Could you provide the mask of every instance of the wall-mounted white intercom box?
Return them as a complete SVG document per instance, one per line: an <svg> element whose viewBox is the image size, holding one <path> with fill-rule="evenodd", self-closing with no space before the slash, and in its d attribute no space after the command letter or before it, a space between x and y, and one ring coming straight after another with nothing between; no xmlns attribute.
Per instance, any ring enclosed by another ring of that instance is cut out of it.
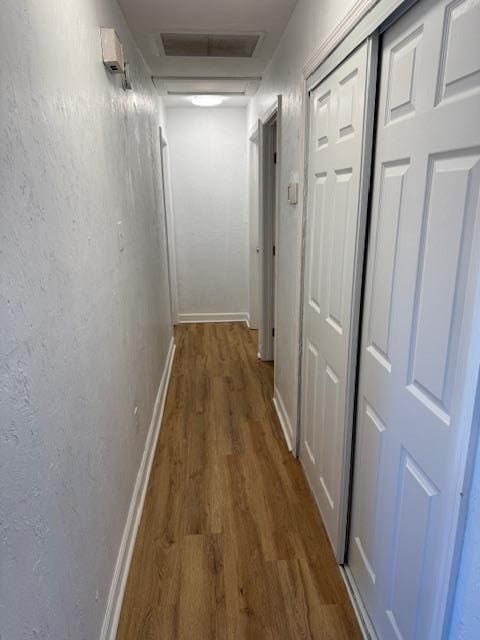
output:
<svg viewBox="0 0 480 640"><path fill-rule="evenodd" d="M125 67L123 49L122 45L114 29L112 28L101 28L101 38L103 61L106 67L113 73L124 73Z"/></svg>

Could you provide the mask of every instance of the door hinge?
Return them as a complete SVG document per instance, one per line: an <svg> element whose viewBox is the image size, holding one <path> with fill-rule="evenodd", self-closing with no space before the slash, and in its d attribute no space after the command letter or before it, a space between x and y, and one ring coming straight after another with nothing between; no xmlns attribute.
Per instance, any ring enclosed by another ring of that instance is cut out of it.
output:
<svg viewBox="0 0 480 640"><path fill-rule="evenodd" d="M273 256L277 255L276 254L276 249L274 244L273 246Z"/></svg>
<svg viewBox="0 0 480 640"><path fill-rule="evenodd" d="M275 337L275 330L276 329L272 328L272 337Z"/></svg>
<svg viewBox="0 0 480 640"><path fill-rule="evenodd" d="M274 164L277 164L277 152L274 152L274 157L273 155L274 160Z"/></svg>

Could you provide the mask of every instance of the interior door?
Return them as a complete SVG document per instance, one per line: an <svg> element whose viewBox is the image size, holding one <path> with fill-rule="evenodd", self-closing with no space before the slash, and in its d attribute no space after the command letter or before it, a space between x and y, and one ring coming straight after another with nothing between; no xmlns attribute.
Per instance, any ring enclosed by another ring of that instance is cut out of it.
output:
<svg viewBox="0 0 480 640"><path fill-rule="evenodd" d="M276 247L277 243L278 211L277 194L278 172L278 161L277 142L278 138L277 129L277 121L272 127L272 144L273 160L272 183L271 187L272 191L272 199L273 203L271 215L272 215L272 238L273 242L272 255L272 276L271 283L272 287L271 310L272 339L271 351L273 355L273 360L275 360L275 321L277 316L276 312L277 292L276 288L277 276Z"/></svg>
<svg viewBox="0 0 480 640"><path fill-rule="evenodd" d="M369 39L314 90L310 96L309 183L307 205L302 353L302 415L300 445L300 457L319 507L328 534L338 560L343 560L352 419L356 361L360 282L363 256L367 183L370 163L367 117L367 100L373 84L376 65L371 63L376 53L375 42Z"/></svg>
<svg viewBox="0 0 480 640"><path fill-rule="evenodd" d="M260 257L259 282L260 304L259 343L259 354L261 359L265 361L274 361L275 284L274 259L275 231L277 174L276 155L278 131L281 110L281 101L279 96L277 110L265 124L259 121L259 235Z"/></svg>
<svg viewBox="0 0 480 640"><path fill-rule="evenodd" d="M464 382L470 342L480 328L472 325L474 292L479 280L480 92L480 3L467 0L421 0L386 31L382 41L371 226L361 347L352 513L348 566L380 638L435 640L442 639L455 527L455 514L461 497L456 476L459 472L459 449L465 446L470 425L461 413L474 404L473 390Z"/></svg>

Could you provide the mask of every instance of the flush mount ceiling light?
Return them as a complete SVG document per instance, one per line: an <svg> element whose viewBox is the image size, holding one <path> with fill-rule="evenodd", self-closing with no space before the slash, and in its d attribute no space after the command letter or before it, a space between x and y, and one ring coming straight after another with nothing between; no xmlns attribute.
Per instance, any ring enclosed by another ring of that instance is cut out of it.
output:
<svg viewBox="0 0 480 640"><path fill-rule="evenodd" d="M223 96L217 95L196 95L191 98L192 105L193 104L196 106L211 107L220 105L224 100Z"/></svg>

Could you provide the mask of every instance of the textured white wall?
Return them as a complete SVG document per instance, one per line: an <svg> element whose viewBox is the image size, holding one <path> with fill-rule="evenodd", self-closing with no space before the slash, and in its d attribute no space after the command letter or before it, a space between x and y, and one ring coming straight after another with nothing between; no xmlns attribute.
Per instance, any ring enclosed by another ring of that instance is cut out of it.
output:
<svg viewBox="0 0 480 640"><path fill-rule="evenodd" d="M179 315L211 313L217 314L244 313L248 311L248 234L246 110L242 108L187 108L167 108L167 125L175 227L175 245Z"/></svg>
<svg viewBox="0 0 480 640"><path fill-rule="evenodd" d="M299 0L275 54L265 73L258 92L248 106L248 130L267 111L276 100L277 95L282 94L282 108L279 191L280 197L277 214L278 233L276 250L277 286L277 310L275 380L276 392L280 396L294 430L297 420L297 395L301 249L302 184L299 191L300 195L299 204L293 208L287 201L287 186L290 181L303 181L303 160L301 146L301 134L303 126L302 109L302 69L304 64L354 3L353 0Z"/></svg>
<svg viewBox="0 0 480 640"><path fill-rule="evenodd" d="M115 0L1 0L0 5L0 495L0 637L4 640L34 639L93 640L99 635L114 567L171 334L165 262L165 246L158 194L158 104L145 65L135 48ZM102 66L99 25L115 27L125 46L132 73L133 91L126 94Z"/></svg>

